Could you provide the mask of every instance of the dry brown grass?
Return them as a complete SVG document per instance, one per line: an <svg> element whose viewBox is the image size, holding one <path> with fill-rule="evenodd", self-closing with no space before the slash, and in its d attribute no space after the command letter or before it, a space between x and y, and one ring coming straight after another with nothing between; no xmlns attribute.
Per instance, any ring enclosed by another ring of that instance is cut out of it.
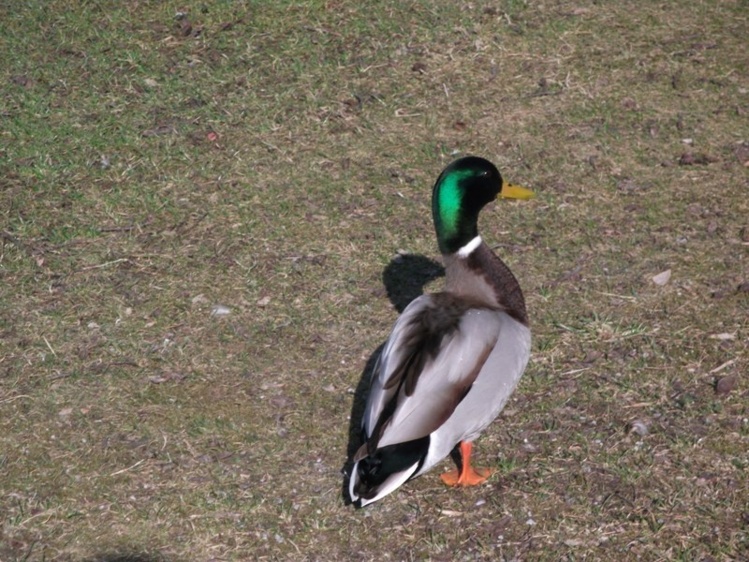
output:
<svg viewBox="0 0 749 562"><path fill-rule="evenodd" d="M213 560L746 560L749 543L747 354L748 346L749 142L746 2L502 2L163 4L154 2L79 4L61 0L0 11L2 170L0 180L0 560L152 561ZM487 485L471 490L448 490L428 474L368 509L356 511L344 502L341 471L363 373L397 316L394 306L419 288L418 274L437 274L429 200L435 175L457 153L477 153L494 160L509 179L531 186L540 196L530 203L501 205L482 217L481 230L515 271L527 293L535 340L532 362L510 406L479 442L477 454L499 472ZM669 268L670 282L658 287L651 278Z"/></svg>

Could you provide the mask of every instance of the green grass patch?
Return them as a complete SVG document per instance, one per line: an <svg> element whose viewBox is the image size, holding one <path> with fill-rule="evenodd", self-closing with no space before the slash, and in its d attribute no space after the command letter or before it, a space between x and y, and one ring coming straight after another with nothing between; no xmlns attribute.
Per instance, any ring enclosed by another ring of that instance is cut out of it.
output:
<svg viewBox="0 0 749 562"><path fill-rule="evenodd" d="M740 559L749 548L747 479L749 426L747 388L749 245L746 4L738 2L666 3L390 2L73 2L60 0L0 8L0 486L0 560L421 560ZM430 209L431 185L447 161L469 152L493 159L508 179L532 187L539 196L531 202L501 204L481 217L482 234L514 270L526 293L534 336L533 359L512 401L477 444L478 463L498 469L488 484L474 490L446 490L431 473L368 509L355 511L343 501L342 474L362 373L397 317L399 288L385 286L399 255L437 259ZM653 280L668 269L671 277L661 286Z"/></svg>

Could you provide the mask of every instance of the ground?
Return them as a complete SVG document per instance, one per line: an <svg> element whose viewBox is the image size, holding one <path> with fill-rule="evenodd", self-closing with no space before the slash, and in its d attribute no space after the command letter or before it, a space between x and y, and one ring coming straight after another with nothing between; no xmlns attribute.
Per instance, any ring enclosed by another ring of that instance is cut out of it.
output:
<svg viewBox="0 0 749 562"><path fill-rule="evenodd" d="M154 562L268 560L749 560L749 259L749 67L746 53L747 1L490 1L78 2L55 0L0 7L0 561ZM414 295L439 288L441 277L430 212L431 185L445 164L466 153L494 160L507 179L534 189L534 201L499 203L481 216L481 234L514 271L526 293L534 340L531 363L507 409L476 443L477 463L497 469L486 485L450 490L437 477L449 462L366 509L347 504L341 471L354 444L367 374L399 311Z"/></svg>

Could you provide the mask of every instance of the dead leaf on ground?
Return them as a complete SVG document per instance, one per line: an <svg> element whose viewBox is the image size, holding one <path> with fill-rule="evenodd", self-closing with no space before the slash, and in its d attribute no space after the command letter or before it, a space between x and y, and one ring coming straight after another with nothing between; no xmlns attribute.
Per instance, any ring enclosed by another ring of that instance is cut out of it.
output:
<svg viewBox="0 0 749 562"><path fill-rule="evenodd" d="M30 88L33 84L33 80L25 75L15 75L11 77L11 82L16 85L26 88Z"/></svg>
<svg viewBox="0 0 749 562"><path fill-rule="evenodd" d="M721 341L735 340L736 336L736 333L717 333L719 334L714 334L710 336L709 335L710 339L713 339Z"/></svg>
<svg viewBox="0 0 749 562"><path fill-rule="evenodd" d="M652 277L652 282L659 286L665 286L669 281L671 277L671 269L668 269Z"/></svg>
<svg viewBox="0 0 749 562"><path fill-rule="evenodd" d="M717 380L715 386L715 390L716 394L721 395L726 395L735 389L737 381L737 377L734 375L728 375Z"/></svg>
<svg viewBox="0 0 749 562"><path fill-rule="evenodd" d="M150 129L146 130L141 133L141 136L146 137L151 137L168 135L177 134L177 129L172 125L163 125Z"/></svg>
<svg viewBox="0 0 749 562"><path fill-rule="evenodd" d="M148 381L154 384L161 384L167 382L180 382L187 378L186 374L178 372L166 372L161 375L157 375L148 377Z"/></svg>
<svg viewBox="0 0 749 562"><path fill-rule="evenodd" d="M734 150L734 154L738 161L745 167L749 167L749 141L743 141L737 145Z"/></svg>
<svg viewBox="0 0 749 562"><path fill-rule="evenodd" d="M709 155L702 153L698 153L685 152L681 156L678 162L680 166L693 165L707 165L718 161L718 159Z"/></svg>

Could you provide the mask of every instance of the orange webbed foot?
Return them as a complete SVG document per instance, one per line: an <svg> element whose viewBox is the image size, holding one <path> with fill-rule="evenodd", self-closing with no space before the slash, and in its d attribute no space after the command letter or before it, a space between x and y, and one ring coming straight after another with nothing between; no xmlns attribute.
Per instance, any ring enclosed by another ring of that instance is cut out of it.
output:
<svg viewBox="0 0 749 562"><path fill-rule="evenodd" d="M447 472L441 475L441 478L444 483L449 486L473 486L481 484L487 480L492 475L494 471L487 468L481 468L473 469L473 468L469 471L465 471L461 474L457 469Z"/></svg>
<svg viewBox="0 0 749 562"><path fill-rule="evenodd" d="M442 474L441 478L444 483L449 486L475 486L483 483L493 474L493 470L486 468L472 468L470 461L470 457L472 449L472 442L461 441L459 445L460 457L460 468Z"/></svg>

